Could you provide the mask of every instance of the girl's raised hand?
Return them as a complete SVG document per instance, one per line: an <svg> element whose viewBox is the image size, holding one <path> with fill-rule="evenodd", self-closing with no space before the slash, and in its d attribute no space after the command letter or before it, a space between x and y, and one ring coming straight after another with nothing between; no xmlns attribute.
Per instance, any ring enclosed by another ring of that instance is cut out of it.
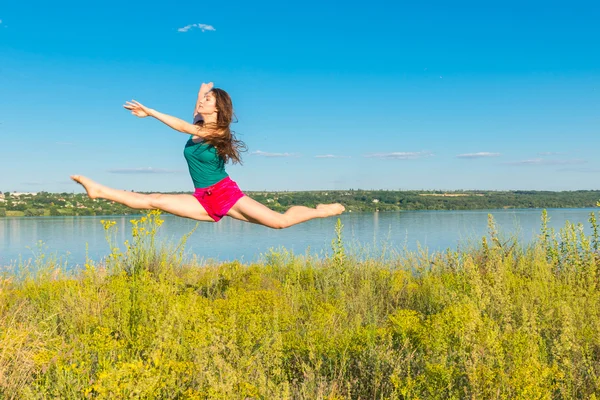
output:
<svg viewBox="0 0 600 400"><path fill-rule="evenodd" d="M208 82L210 83L202 83L202 84L199 90L199 93L203 95L207 93L212 89L214 85L213 82Z"/></svg>
<svg viewBox="0 0 600 400"><path fill-rule="evenodd" d="M129 110L131 110L131 113L136 116L141 118L148 117L150 114L150 109L146 107L140 103L134 100L131 100L126 102L123 107Z"/></svg>

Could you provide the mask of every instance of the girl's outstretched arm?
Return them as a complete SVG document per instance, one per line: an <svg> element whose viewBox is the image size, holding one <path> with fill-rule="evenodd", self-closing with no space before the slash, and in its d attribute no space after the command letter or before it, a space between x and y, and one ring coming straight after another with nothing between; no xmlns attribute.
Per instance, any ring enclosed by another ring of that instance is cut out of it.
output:
<svg viewBox="0 0 600 400"><path fill-rule="evenodd" d="M125 102L124 108L131 110L131 113L136 116L142 118L150 116L155 118L177 131L202 137L206 136L208 134L207 130L200 126L189 123L181 119L165 114L144 106L140 103L134 100Z"/></svg>

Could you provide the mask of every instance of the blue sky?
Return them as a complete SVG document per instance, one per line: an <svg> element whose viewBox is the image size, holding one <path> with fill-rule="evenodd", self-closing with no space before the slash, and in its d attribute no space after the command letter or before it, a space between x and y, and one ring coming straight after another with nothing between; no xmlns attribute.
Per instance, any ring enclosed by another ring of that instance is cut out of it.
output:
<svg viewBox="0 0 600 400"><path fill-rule="evenodd" d="M82 191L67 178L76 172L117 188L144 191L193 191L182 152L187 136L167 128L156 120L135 118L121 107L126 100L135 99L162 112L190 120L200 83L211 81L231 94L239 121L233 128L249 147L242 166L229 166L228 171L244 190L377 189L490 189L572 190L600 188L600 50L600 3L589 1L417 2L381 1L336 3L310 0L294 3L275 1L245 2L209 2L195 1L127 3L112 1L94 3L61 1L4 2L0 10L0 191Z"/></svg>

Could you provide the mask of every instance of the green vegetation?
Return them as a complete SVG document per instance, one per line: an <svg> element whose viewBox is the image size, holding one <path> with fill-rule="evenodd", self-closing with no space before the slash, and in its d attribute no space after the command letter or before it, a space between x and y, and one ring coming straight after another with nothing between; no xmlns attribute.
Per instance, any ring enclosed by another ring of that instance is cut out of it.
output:
<svg viewBox="0 0 600 400"><path fill-rule="evenodd" d="M600 191L579 191L557 192L533 191L460 191L449 192L435 191L375 191L350 189L345 191L264 192L246 192L249 196L276 211L284 211L293 205L315 206L320 203L328 203L339 202L345 205L347 210L353 212L395 211L402 210L462 210L516 208L576 208L593 207L600 195ZM121 215L142 214L140 210L134 210L119 204L99 199L91 200L85 194L53 193L42 192L35 194L11 194L7 192L0 195L0 216L77 216L100 215Z"/></svg>
<svg viewBox="0 0 600 400"><path fill-rule="evenodd" d="M380 254L358 259L345 247L339 220L330 255L324 258L298 257L283 250L268 254L262 264L243 265L238 262L200 266L182 256L186 237L177 245L158 244L153 238L162 221L156 211L132 222L133 240L121 249L116 244L115 223L103 221L113 253L102 263L87 262L82 271L67 274L59 261L40 257L32 264L0 277L0 398L78 398L305 399L509 399L596 398L600 395L600 322L599 232L595 214L591 214L592 236L586 236L581 225L568 224L558 233L548 228L545 211L539 240L525 249L512 238L502 238L490 217L488 235L473 249L430 254L424 252L399 255Z"/></svg>
<svg viewBox="0 0 600 400"><path fill-rule="evenodd" d="M0 195L0 217L7 216L79 216L102 215L123 215L140 214L139 210L134 210L120 204L103 200L93 200L88 198L86 194L52 193L45 192L35 193L26 193L12 194L7 192ZM1 211L3 208L5 211L5 216Z"/></svg>
<svg viewBox="0 0 600 400"><path fill-rule="evenodd" d="M578 191L558 192L536 191L455 191L451 192L435 191L389 191L350 190L346 191L277 192L247 192L251 197L275 210L282 211L293 205L304 205L313 206L320 203L326 203L339 202L345 205L348 211L370 211L427 210L462 210L485 209L518 208L574 208L593 207L600 196L600 191Z"/></svg>

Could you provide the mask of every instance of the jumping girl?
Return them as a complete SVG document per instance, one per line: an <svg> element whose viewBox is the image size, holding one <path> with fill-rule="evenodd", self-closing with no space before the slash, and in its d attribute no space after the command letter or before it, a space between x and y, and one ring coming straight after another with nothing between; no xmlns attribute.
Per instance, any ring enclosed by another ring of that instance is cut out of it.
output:
<svg viewBox="0 0 600 400"><path fill-rule="evenodd" d="M191 135L185 146L184 154L195 189L194 194L144 194L115 189L100 184L80 175L72 175L72 179L83 186L91 199L100 198L114 201L135 209L158 209L179 216L201 221L216 222L225 216L278 229L284 228L316 218L322 218L341 214L346 209L340 204L321 204L314 208L302 206L293 206L282 214L274 211L245 195L225 171L225 164L230 161L235 164L241 162L240 152L245 148L244 143L237 139L230 129L233 113L231 98L223 89L213 88L213 83L202 84L200 89L194 115L194 125L149 108L134 100L125 103L124 107L137 117L153 117L177 131Z"/></svg>

